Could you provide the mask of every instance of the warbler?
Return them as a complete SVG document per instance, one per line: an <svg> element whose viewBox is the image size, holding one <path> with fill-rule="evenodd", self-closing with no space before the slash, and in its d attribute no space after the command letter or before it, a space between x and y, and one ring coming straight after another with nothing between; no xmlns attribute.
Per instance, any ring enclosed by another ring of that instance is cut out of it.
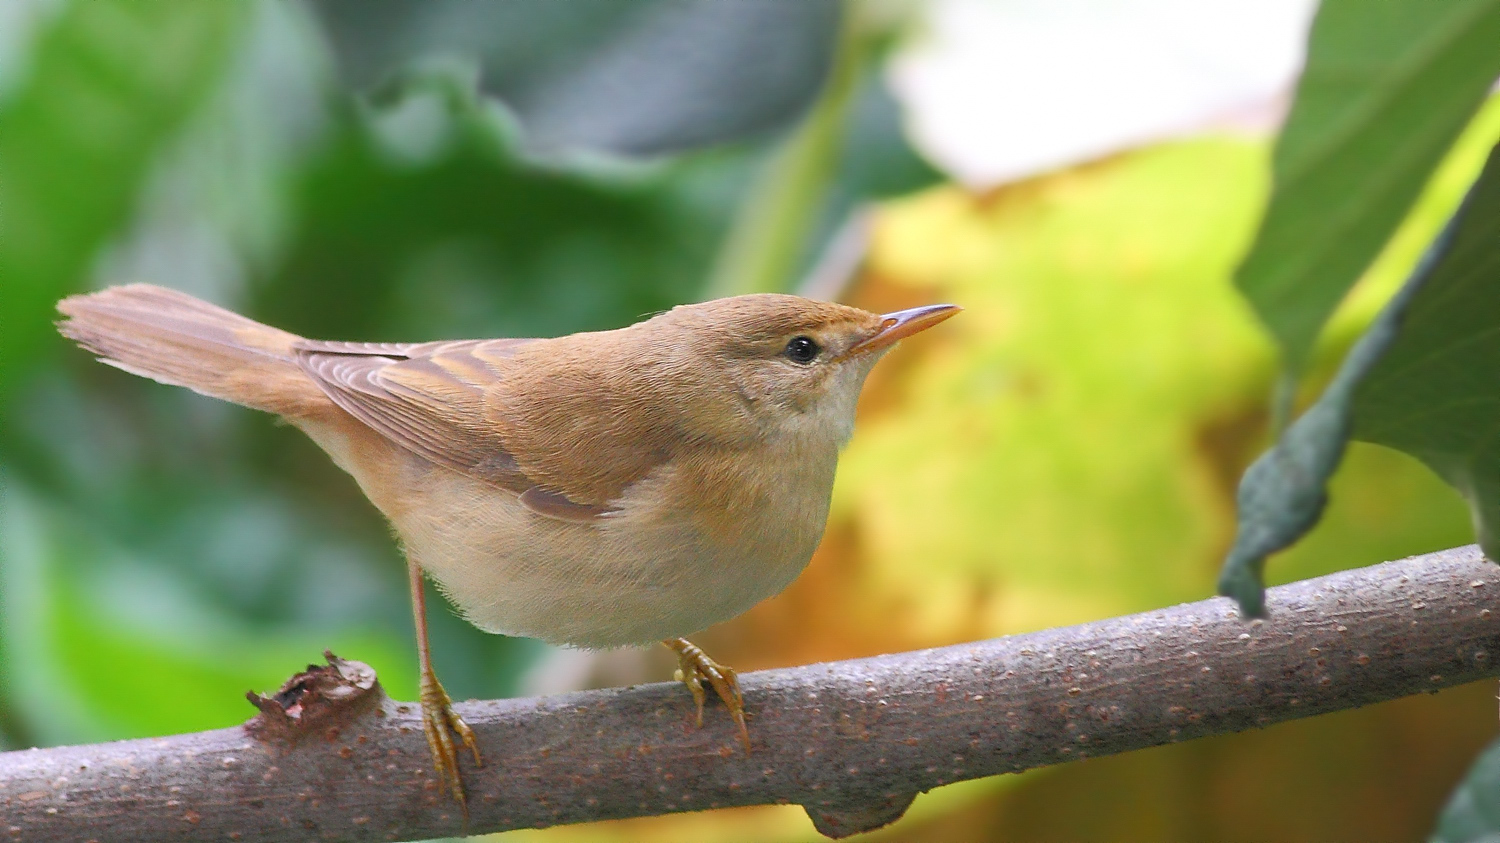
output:
<svg viewBox="0 0 1500 843"><path fill-rule="evenodd" d="M422 577L428 574L468 620L483 630L592 649L660 642L675 651L702 726L705 681L726 705L748 752L751 743L736 675L684 638L782 591L804 569L824 533L839 449L851 436L859 393L872 365L899 340L953 316L960 308L941 304L883 314L789 295L746 295L684 305L625 328L557 337L398 343L335 342L304 339L173 290L137 283L61 300L59 330L109 366L281 416L319 444L391 522L407 556L420 668L420 702L436 773L458 802L465 799L457 752L461 744L482 764L478 743L431 668Z"/></svg>

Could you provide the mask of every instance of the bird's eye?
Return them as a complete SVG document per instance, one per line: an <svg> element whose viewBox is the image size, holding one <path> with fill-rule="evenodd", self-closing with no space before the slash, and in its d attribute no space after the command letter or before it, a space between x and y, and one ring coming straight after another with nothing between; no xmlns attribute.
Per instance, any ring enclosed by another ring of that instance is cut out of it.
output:
<svg viewBox="0 0 1500 843"><path fill-rule="evenodd" d="M800 364L808 364L814 361L822 349L815 340L805 336L798 336L791 339L786 346L785 354L792 362Z"/></svg>

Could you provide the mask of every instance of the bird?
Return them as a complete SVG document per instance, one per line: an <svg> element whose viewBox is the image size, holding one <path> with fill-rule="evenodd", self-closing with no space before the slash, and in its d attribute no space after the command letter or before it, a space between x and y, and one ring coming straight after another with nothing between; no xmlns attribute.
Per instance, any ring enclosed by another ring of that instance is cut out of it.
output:
<svg viewBox="0 0 1500 843"><path fill-rule="evenodd" d="M429 576L466 619L482 630L593 650L662 643L677 655L677 677L693 695L701 728L707 684L724 704L748 753L751 743L737 676L686 638L784 590L808 564L825 530L839 451L852 435L857 400L871 367L901 339L945 321L962 308L942 303L881 314L785 294L744 295L681 305L623 328L553 337L394 343L311 340L261 323L181 292L149 284L128 284L60 300L58 330L108 366L279 416L303 431L348 473L392 526L406 556L416 634L424 731L441 785L466 808L458 751L465 747L482 766L480 747L432 668L423 583Z"/></svg>

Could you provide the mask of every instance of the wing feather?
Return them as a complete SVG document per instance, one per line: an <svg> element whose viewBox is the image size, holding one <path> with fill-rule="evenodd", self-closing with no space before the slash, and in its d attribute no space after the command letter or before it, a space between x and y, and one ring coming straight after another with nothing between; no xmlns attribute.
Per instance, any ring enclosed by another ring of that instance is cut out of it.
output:
<svg viewBox="0 0 1500 843"><path fill-rule="evenodd" d="M485 388L502 375L495 364L512 356L528 339L450 341L418 344L298 341L294 348L295 359L335 404L368 426L421 457L518 494L522 503L540 514L568 521L587 521L609 514L606 508L573 502L558 492L543 488L526 476L492 424L486 422Z"/></svg>

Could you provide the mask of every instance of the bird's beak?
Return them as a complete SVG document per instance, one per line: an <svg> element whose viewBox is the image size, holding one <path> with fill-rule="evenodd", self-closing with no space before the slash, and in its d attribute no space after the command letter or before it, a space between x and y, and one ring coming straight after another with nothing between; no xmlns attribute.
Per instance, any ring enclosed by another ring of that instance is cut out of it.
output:
<svg viewBox="0 0 1500 843"><path fill-rule="evenodd" d="M880 325L874 333L851 346L845 354L846 358L887 348L900 340L938 324L961 311L961 307L949 304L939 304L919 307L888 313L882 316Z"/></svg>

